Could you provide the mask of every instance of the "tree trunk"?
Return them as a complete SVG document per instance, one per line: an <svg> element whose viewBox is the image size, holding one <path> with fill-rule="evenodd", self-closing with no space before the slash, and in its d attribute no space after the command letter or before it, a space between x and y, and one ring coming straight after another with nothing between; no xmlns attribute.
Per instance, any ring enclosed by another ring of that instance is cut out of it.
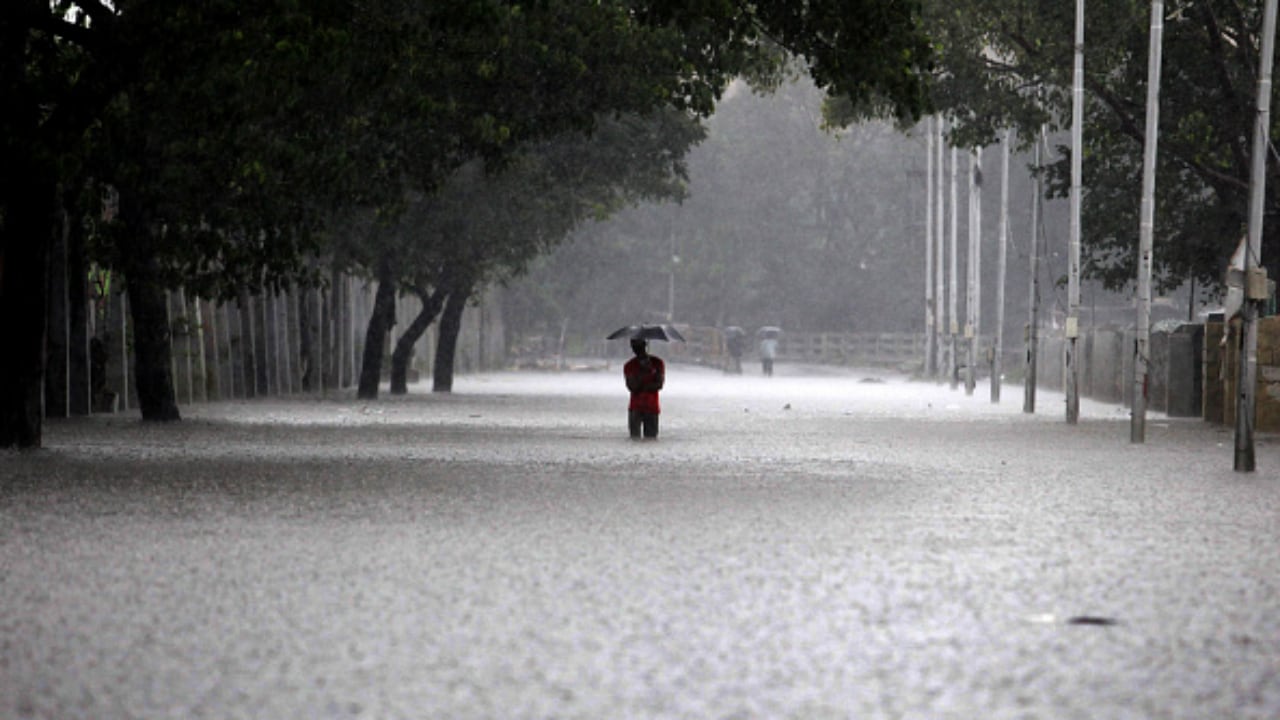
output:
<svg viewBox="0 0 1280 720"><path fill-rule="evenodd" d="M38 179L12 168L6 171L4 199L11 201L5 210L5 222L0 228L0 325L5 335L5 349L0 354L0 447L39 448L42 440L42 406L46 319L45 314L47 255L51 231L55 226L55 189L52 183L41 183Z"/></svg>
<svg viewBox="0 0 1280 720"><path fill-rule="evenodd" d="M255 391L257 395L265 397L270 395L271 391L270 373L271 361L268 344L269 340L267 322L267 298L263 293L251 298L255 376L254 374Z"/></svg>
<svg viewBox="0 0 1280 720"><path fill-rule="evenodd" d="M244 398L253 398L258 396L258 378L255 323L254 318L253 299L246 289L241 289L238 294L237 303L239 322L241 385Z"/></svg>
<svg viewBox="0 0 1280 720"><path fill-rule="evenodd" d="M154 256L139 257L135 251L134 257L126 258L125 276L133 325L135 352L135 384L143 420L171 421L180 419L171 371L172 357L167 308L167 293L158 283ZM131 224L130 230L134 232L145 231Z"/></svg>
<svg viewBox="0 0 1280 720"><path fill-rule="evenodd" d="M299 333L299 375L302 392L310 392L314 390L314 384L316 368L314 354L314 336L312 303L316 293L313 288L304 288L299 299L298 311Z"/></svg>
<svg viewBox="0 0 1280 720"><path fill-rule="evenodd" d="M336 267L331 270L328 294L324 299L322 330L324 381L325 387L336 388L342 387L341 342L341 317L340 310L342 293L341 288L342 276Z"/></svg>
<svg viewBox="0 0 1280 720"><path fill-rule="evenodd" d="M58 221L49 237L49 249L47 255L46 286L46 342L44 374L45 386L44 415L48 418L64 418L68 416L68 337L67 278L68 214L62 207L57 212Z"/></svg>
<svg viewBox="0 0 1280 720"><path fill-rule="evenodd" d="M440 312L444 298L444 291L438 288L430 294L417 288L414 292L421 298L422 309L406 328L404 333L398 340L392 355L390 383L390 393L395 394L407 394L407 375L408 365L413 353L413 347Z"/></svg>
<svg viewBox="0 0 1280 720"><path fill-rule="evenodd" d="M77 221L69 224L68 266L68 301L70 332L69 337L69 385L70 397L69 408L72 415L86 415L91 412L92 402L91 374L89 342L91 334L89 328L90 318L87 273L88 269L85 254L85 235L83 223Z"/></svg>
<svg viewBox="0 0 1280 720"><path fill-rule="evenodd" d="M367 330L357 396L362 399L376 399L379 387L383 355L383 350L387 335L395 320L395 288L394 275L389 261L384 258L379 267L378 284L373 310Z"/></svg>
<svg viewBox="0 0 1280 720"><path fill-rule="evenodd" d="M452 391L457 343L461 327L461 318L470 294L470 289L457 289L450 293L441 315L435 361L433 371L433 392L448 393Z"/></svg>

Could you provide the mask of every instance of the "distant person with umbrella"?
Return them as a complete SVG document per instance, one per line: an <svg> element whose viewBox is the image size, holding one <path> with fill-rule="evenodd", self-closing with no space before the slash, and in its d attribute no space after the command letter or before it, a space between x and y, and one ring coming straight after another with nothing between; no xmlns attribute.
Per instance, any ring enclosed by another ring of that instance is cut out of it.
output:
<svg viewBox="0 0 1280 720"><path fill-rule="evenodd" d="M644 325L622 328L609 335L609 340L628 335L634 356L625 364L623 370L625 382L630 394L630 403L628 409L628 424L630 436L633 440L657 438L659 429L659 392L663 389L665 381L665 364L662 359L648 353L648 342L650 338L664 340L673 339L684 340L674 329L658 325Z"/></svg>
<svg viewBox="0 0 1280 720"><path fill-rule="evenodd" d="M762 367L763 376L771 377L773 373L773 367L777 352L778 344L778 339L781 333L780 327L772 326L764 326L757 331L759 338L759 351Z"/></svg>
<svg viewBox="0 0 1280 720"><path fill-rule="evenodd" d="M742 374L741 360L744 348L744 339L745 333L741 327L735 326L727 326L724 331L725 343L729 358L726 372L730 374Z"/></svg>

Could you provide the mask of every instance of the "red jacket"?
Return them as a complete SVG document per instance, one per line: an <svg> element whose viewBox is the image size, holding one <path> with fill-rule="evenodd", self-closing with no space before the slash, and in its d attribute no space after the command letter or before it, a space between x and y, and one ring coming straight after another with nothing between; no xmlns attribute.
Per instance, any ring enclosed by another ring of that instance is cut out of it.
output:
<svg viewBox="0 0 1280 720"><path fill-rule="evenodd" d="M624 376L627 386L632 391L628 410L656 414L660 413L659 392L663 386L665 378L665 366L663 361L656 356L648 355L644 357L634 357L624 365Z"/></svg>

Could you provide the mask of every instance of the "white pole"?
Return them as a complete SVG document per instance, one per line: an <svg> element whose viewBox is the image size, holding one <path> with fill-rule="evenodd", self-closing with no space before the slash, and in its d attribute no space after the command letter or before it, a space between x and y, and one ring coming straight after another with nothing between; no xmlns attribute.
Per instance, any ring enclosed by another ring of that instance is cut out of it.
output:
<svg viewBox="0 0 1280 720"><path fill-rule="evenodd" d="M966 316L965 337L967 341L967 363L965 377L965 395L973 395L976 384L976 369L979 357L980 331L980 311L981 297L980 293L981 217L981 186L982 182L981 159L981 148L975 148L970 151L969 196L969 241L967 262L968 276L966 291Z"/></svg>
<svg viewBox="0 0 1280 720"><path fill-rule="evenodd" d="M1078 355L1080 289L1080 246L1081 224L1083 102L1084 62L1083 58L1084 36L1084 0L1077 0L1075 34L1072 110L1072 141L1068 273L1068 309L1065 332L1064 382L1066 394L1066 422L1073 425L1078 421L1079 407L1079 378Z"/></svg>
<svg viewBox="0 0 1280 720"><path fill-rule="evenodd" d="M1241 350L1239 379L1237 389L1234 469L1240 472L1253 472L1256 468L1254 429L1256 417L1257 352L1259 304L1266 298L1265 275L1261 267L1261 248L1264 214L1266 164L1269 141L1269 123L1276 14L1276 0L1266 0L1261 41L1261 54L1253 141L1248 234L1248 249L1245 260L1245 302L1243 308L1243 346Z"/></svg>
<svg viewBox="0 0 1280 720"><path fill-rule="evenodd" d="M949 175L951 216L950 221L950 236L949 311L950 324L949 331L949 362L948 373L952 391L958 387L958 339L959 331L958 308L958 242L957 165L957 148L951 146Z"/></svg>
<svg viewBox="0 0 1280 720"><path fill-rule="evenodd" d="M996 311L996 320L994 334L994 344L991 368L991 402L996 403L1000 402L1003 369L1002 358L1004 347L1003 331L1005 318L1005 287L1007 276L1008 216L1010 144L1012 140L1012 130L1006 129L1002 143L1001 163L1002 167L1001 186L1001 200L999 224Z"/></svg>
<svg viewBox="0 0 1280 720"><path fill-rule="evenodd" d="M1029 301L1029 317L1026 334L1026 376L1024 387L1023 413L1035 413L1035 408L1038 377L1038 338L1040 301L1039 284L1040 214L1043 193L1042 166L1042 149L1044 145L1046 130L1042 124L1034 149L1034 165L1036 172L1033 184L1033 193L1031 212L1030 256Z"/></svg>
<svg viewBox="0 0 1280 720"><path fill-rule="evenodd" d="M1163 0L1152 0L1149 37L1147 108L1144 146L1142 191L1137 279L1137 310L1131 426L1131 443L1145 443L1145 419L1147 406L1153 254L1155 177L1157 156L1163 19Z"/></svg>
<svg viewBox="0 0 1280 720"><path fill-rule="evenodd" d="M936 375L935 318L935 300L933 278L934 255L933 250L933 186L934 132L934 118L930 117L927 122L926 135L927 158L926 163L926 213L924 238L925 244L925 359L924 375L928 377Z"/></svg>
<svg viewBox="0 0 1280 720"><path fill-rule="evenodd" d="M946 317L944 297L945 289L945 246L944 217L945 213L944 194L944 153L943 130L944 121L939 117L935 129L936 138L937 172L935 187L937 212L935 216L935 295L937 311L936 316L936 345L938 357L937 369L944 372L945 365L943 361L946 327L944 323Z"/></svg>

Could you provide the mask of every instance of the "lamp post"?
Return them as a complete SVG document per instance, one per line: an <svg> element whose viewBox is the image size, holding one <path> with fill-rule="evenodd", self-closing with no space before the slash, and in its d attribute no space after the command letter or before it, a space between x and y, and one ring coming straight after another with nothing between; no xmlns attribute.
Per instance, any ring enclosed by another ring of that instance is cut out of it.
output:
<svg viewBox="0 0 1280 720"><path fill-rule="evenodd" d="M1258 319L1261 304L1267 297L1265 272L1261 266L1261 247L1265 193L1266 165L1269 141L1269 123L1276 14L1276 0L1265 0L1261 54L1253 141L1247 251L1245 255L1245 296L1242 312L1243 346L1241 350L1237 387L1234 469L1240 472L1253 472L1256 468L1254 437L1256 406Z"/></svg>

